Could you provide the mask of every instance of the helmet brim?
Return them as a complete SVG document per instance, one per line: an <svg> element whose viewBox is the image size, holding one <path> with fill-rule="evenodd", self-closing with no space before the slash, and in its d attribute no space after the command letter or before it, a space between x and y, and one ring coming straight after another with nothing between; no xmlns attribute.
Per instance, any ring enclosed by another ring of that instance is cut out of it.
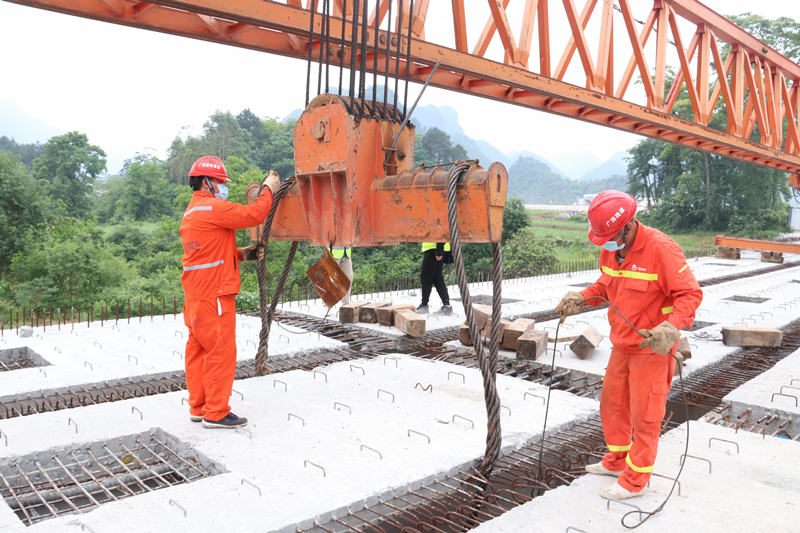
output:
<svg viewBox="0 0 800 533"><path fill-rule="evenodd" d="M601 246L610 240L614 235L600 236L596 234L590 229L588 231L588 238L593 244Z"/></svg>

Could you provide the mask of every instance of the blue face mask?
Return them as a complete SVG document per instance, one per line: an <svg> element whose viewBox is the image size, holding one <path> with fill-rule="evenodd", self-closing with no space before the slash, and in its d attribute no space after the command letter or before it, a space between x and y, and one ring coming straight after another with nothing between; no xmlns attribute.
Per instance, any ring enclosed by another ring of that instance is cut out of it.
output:
<svg viewBox="0 0 800 533"><path fill-rule="evenodd" d="M625 245L620 245L614 240L610 240L608 241L602 245L603 248L609 251L617 251L623 249Z"/></svg>
<svg viewBox="0 0 800 533"><path fill-rule="evenodd" d="M217 185L218 193L214 194L215 197L223 200L227 199L228 195L228 187L224 184L219 184Z"/></svg>

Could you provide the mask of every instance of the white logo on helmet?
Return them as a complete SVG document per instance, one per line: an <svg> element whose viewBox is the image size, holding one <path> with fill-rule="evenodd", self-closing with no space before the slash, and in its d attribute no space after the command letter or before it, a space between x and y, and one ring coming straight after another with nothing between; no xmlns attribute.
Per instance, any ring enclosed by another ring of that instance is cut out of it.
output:
<svg viewBox="0 0 800 533"><path fill-rule="evenodd" d="M625 211L624 207L620 207L620 209L612 216L610 220L606 222L607 227L608 225L609 227L611 223L614 222L620 218L621 218L621 216Z"/></svg>
<svg viewBox="0 0 800 533"><path fill-rule="evenodd" d="M219 165L211 163L204 162L199 165L201 167L206 167L218 169L221 169L221 165Z"/></svg>

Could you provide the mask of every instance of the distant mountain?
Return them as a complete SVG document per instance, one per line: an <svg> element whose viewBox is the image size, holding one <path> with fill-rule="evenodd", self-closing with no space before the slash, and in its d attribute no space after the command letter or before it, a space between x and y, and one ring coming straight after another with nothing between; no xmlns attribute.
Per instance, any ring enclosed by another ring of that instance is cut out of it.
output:
<svg viewBox="0 0 800 533"><path fill-rule="evenodd" d="M545 158L527 150L519 152L513 151L508 154L512 161L509 167L514 163L521 157L531 157L548 165L551 170L556 174L562 177L566 177L566 175L560 170L550 161Z"/></svg>
<svg viewBox="0 0 800 533"><path fill-rule="evenodd" d="M13 139L20 144L26 144L39 142L44 143L53 136L62 135L66 132L50 125L39 119L35 118L14 102L10 100L0 100L0 136L6 136Z"/></svg>
<svg viewBox="0 0 800 533"><path fill-rule="evenodd" d="M578 179L585 174L603 164L603 161L595 154L586 150L577 150L556 156L550 159L556 166L563 171L567 177L574 179Z"/></svg>
<svg viewBox="0 0 800 533"><path fill-rule="evenodd" d="M611 156L608 160L597 167L587 172L578 179L581 181L588 181L607 178L613 175L627 175L627 163L624 159L630 156L624 151L620 151Z"/></svg>
<svg viewBox="0 0 800 533"><path fill-rule="evenodd" d="M508 197L521 197L526 204L556 204L571 205L579 198L586 194L598 193L604 190L611 189L627 191L627 180L625 176L612 176L605 179L592 181L576 181L556 175L546 164L531 157L520 157L509 170L509 178Z"/></svg>

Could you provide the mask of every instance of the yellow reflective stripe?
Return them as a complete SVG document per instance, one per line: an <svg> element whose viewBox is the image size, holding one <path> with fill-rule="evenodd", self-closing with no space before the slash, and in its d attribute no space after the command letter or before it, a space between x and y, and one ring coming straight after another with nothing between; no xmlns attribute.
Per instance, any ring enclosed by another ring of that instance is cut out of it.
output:
<svg viewBox="0 0 800 533"><path fill-rule="evenodd" d="M626 461L630 468L635 471L641 473L651 473L653 469L653 466L645 467L638 467L633 464L630 459L630 455L626 456Z"/></svg>
<svg viewBox="0 0 800 533"><path fill-rule="evenodd" d="M677 272L681 273L688 268L688 264L686 264Z"/></svg>
<svg viewBox="0 0 800 533"><path fill-rule="evenodd" d="M667 307L661 309L663 310L661 310L663 314L667 314L671 313L674 309L674 306L669 306Z"/></svg>
<svg viewBox="0 0 800 533"><path fill-rule="evenodd" d="M658 279L658 275L654 273L653 274L638 272L623 270L617 271L605 266L602 266L602 272L609 275L613 277L623 277L637 279L649 280L654 281Z"/></svg>
<svg viewBox="0 0 800 533"><path fill-rule="evenodd" d="M629 451L631 448L632 444L629 444L625 446L616 446L606 444L610 452L620 452Z"/></svg>

